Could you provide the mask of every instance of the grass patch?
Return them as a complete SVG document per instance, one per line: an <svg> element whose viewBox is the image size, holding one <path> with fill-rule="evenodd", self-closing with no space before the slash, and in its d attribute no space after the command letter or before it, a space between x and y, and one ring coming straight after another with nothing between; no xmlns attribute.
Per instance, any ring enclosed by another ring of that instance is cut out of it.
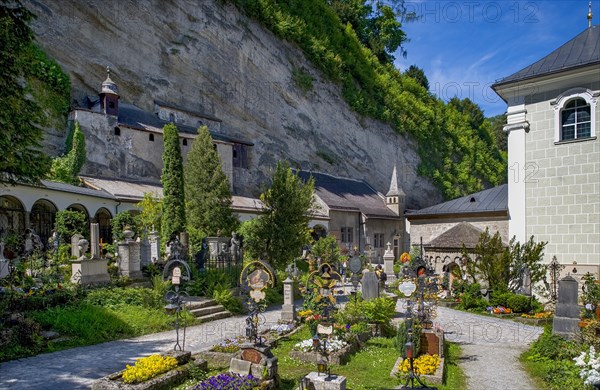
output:
<svg viewBox="0 0 600 390"><path fill-rule="evenodd" d="M445 385L438 385L438 390L461 390L467 388L466 377L464 373L458 364L458 360L462 354L462 350L459 344L449 342L445 342L444 349L446 366L446 370L444 376Z"/></svg>
<svg viewBox="0 0 600 390"><path fill-rule="evenodd" d="M124 304L108 307L104 307L88 304L53 308L48 310L31 313L31 317L45 327L50 328L69 338L65 341L49 343L47 351L54 351L72 347L96 344L108 341L137 336L172 329L173 317L166 314L163 310Z"/></svg>
<svg viewBox="0 0 600 390"><path fill-rule="evenodd" d="M292 79L298 88L305 94L313 89L313 79L309 72L303 69L294 68L292 71Z"/></svg>

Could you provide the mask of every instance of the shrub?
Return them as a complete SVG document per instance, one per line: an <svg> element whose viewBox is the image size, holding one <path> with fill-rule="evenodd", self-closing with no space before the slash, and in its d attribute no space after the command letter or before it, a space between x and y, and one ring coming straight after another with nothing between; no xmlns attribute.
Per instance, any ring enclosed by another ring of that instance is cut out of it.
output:
<svg viewBox="0 0 600 390"><path fill-rule="evenodd" d="M240 299L234 296L232 291L229 285L223 284L217 284L214 289L213 294L213 299L219 304L225 307L229 311L233 313L241 313L243 310L243 305Z"/></svg>

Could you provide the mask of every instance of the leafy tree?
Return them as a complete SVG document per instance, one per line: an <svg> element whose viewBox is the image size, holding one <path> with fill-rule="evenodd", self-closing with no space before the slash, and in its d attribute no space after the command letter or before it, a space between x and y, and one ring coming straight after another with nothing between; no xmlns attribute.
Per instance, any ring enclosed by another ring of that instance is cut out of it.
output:
<svg viewBox="0 0 600 390"><path fill-rule="evenodd" d="M329 235L328 237L323 237L314 243L314 244L311 248L312 253L315 257L320 258L324 261L336 266L336 264L340 256L340 252L339 247L337 243L336 237Z"/></svg>
<svg viewBox="0 0 600 390"><path fill-rule="evenodd" d="M455 108L462 114L466 115L470 125L474 129L478 129L483 124L485 117L483 112L479 106L468 98L460 99L457 97L453 97L448 103L448 105Z"/></svg>
<svg viewBox="0 0 600 390"><path fill-rule="evenodd" d="M348 0L331 0L330 5L336 13L343 24L350 24L361 42L372 51L375 56L383 63L392 63L394 59L393 53L400 48L402 55L406 57L406 51L401 47L408 39L402 28L402 21L408 22L416 19L415 15L407 11L403 0L386 2L378 1Z"/></svg>
<svg viewBox="0 0 600 390"><path fill-rule="evenodd" d="M141 230L150 231L155 230L160 232L162 213L162 200L150 193L144 193L142 200L136 204L136 208L140 211L136 217L137 225Z"/></svg>
<svg viewBox="0 0 600 390"><path fill-rule="evenodd" d="M0 68L1 75L0 80L0 136L0 148L3 154L0 163L0 182L7 182L13 184L19 182L35 183L45 176L50 168L50 158L40 150L43 132L41 127L36 126L41 120L42 113L36 103L27 97L27 92L23 85L22 81L30 68L22 60L33 41L33 33L27 24L35 17L17 0L3 0L0 4Z"/></svg>
<svg viewBox="0 0 600 390"><path fill-rule="evenodd" d="M255 230L250 234L254 239L246 241L246 248L252 252L264 255L266 260L272 265L282 269L292 260L300 254L303 246L311 240L308 226L309 218L309 211L313 204L314 181L312 178L305 184L298 175L293 173L288 163L279 161L272 179L272 186L259 197L264 205L264 213L260 215L252 226Z"/></svg>
<svg viewBox="0 0 600 390"><path fill-rule="evenodd" d="M507 153L508 149L507 142L508 144L508 135L503 129L507 122L507 114L501 114L493 117L487 118L490 123L491 128L491 132L494 134L498 148L503 152Z"/></svg>
<svg viewBox="0 0 600 390"><path fill-rule="evenodd" d="M213 140L207 127L203 126L198 129L198 134L187 157L184 173L185 181L186 207L187 224L191 242L195 244L199 243L202 237L229 234L238 229L238 222L231 209L232 199L228 177L223 173L219 156L213 145Z"/></svg>
<svg viewBox="0 0 600 390"><path fill-rule="evenodd" d="M168 242L171 237L175 234L177 235L185 230L186 225L183 163L179 141L178 130L174 124L170 123L163 127L164 142L163 165L163 170L161 178L161 182L163 187L163 211L161 225L161 236L164 243Z"/></svg>
<svg viewBox="0 0 600 390"><path fill-rule="evenodd" d="M124 228L128 226L134 233L139 234L138 219L134 214L129 211L123 211L116 214L114 218L110 221L112 231L117 240L123 240L124 236L123 235Z"/></svg>
<svg viewBox="0 0 600 390"><path fill-rule="evenodd" d="M467 267L467 271L472 278L476 280L480 277L487 282L490 289L498 291L516 291L520 285L523 270L526 266L530 272L532 285L543 280L547 266L541 263L543 259L543 252L546 242L535 243L533 235L524 245L520 243L513 237L508 246L505 246L498 231L492 237L487 229L482 233L473 253L469 253L463 246L462 254L469 259Z"/></svg>
<svg viewBox="0 0 600 390"><path fill-rule="evenodd" d="M53 159L49 179L69 184L77 185L79 183L77 177L86 160L85 138L83 133L80 128L79 122L75 122L74 130L67 139L68 152L66 155Z"/></svg>
<svg viewBox="0 0 600 390"><path fill-rule="evenodd" d="M88 220L83 212L71 210L61 210L56 213L55 221L56 230L60 237L61 242L70 243L71 237L76 234L80 234L84 236L88 236Z"/></svg>
<svg viewBox="0 0 600 390"><path fill-rule="evenodd" d="M412 78L418 82L421 86L427 90L429 90L429 82L423 70L416 65L412 65L404 72L404 76L405 75Z"/></svg>

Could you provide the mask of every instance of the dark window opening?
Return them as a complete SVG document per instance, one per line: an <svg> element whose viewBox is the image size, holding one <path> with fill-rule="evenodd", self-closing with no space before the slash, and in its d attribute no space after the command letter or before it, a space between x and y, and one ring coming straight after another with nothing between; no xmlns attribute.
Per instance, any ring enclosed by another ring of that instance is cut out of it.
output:
<svg viewBox="0 0 600 390"><path fill-rule="evenodd" d="M189 145L188 144L187 140L185 137L182 141L182 144L185 146Z"/></svg>
<svg viewBox="0 0 600 390"><path fill-rule="evenodd" d="M218 145L214 144L213 145L214 150L217 150L217 146Z"/></svg>
<svg viewBox="0 0 600 390"><path fill-rule="evenodd" d="M153 143L154 139L154 134L149 134L149 141L152 141Z"/></svg>
<svg viewBox="0 0 600 390"><path fill-rule="evenodd" d="M121 131L119 127L115 127L114 130L114 135L119 136L121 135Z"/></svg>
<svg viewBox="0 0 600 390"><path fill-rule="evenodd" d="M108 107L111 109L114 109L115 107L115 103L113 101L109 101L108 103Z"/></svg>
<svg viewBox="0 0 600 390"><path fill-rule="evenodd" d="M231 147L233 148L232 157L233 166L235 167L247 169L249 164L248 163L248 146L241 144L235 144Z"/></svg>

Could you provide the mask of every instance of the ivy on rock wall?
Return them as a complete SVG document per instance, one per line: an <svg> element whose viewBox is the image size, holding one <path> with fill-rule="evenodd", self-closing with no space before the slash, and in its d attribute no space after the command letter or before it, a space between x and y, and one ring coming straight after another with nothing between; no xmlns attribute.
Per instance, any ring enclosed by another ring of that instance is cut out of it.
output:
<svg viewBox="0 0 600 390"><path fill-rule="evenodd" d="M376 54L358 38L365 33L350 22L342 23L339 12L340 7L334 8L325 0L306 1L302 0L230 0L251 17L256 19L280 38L295 42L313 63L330 80L341 85L343 97L350 107L359 114L379 119L391 124L397 132L410 135L416 139L421 160L419 174L431 178L447 199L453 198L500 184L505 181L506 169L506 157L499 149L489 122L485 120L477 127L473 125L477 121L473 110L460 110L471 107L466 103L454 105L445 103L426 89L422 80L418 80L410 74L403 74L387 61L381 61L381 53ZM402 25L394 25L397 30Z"/></svg>

